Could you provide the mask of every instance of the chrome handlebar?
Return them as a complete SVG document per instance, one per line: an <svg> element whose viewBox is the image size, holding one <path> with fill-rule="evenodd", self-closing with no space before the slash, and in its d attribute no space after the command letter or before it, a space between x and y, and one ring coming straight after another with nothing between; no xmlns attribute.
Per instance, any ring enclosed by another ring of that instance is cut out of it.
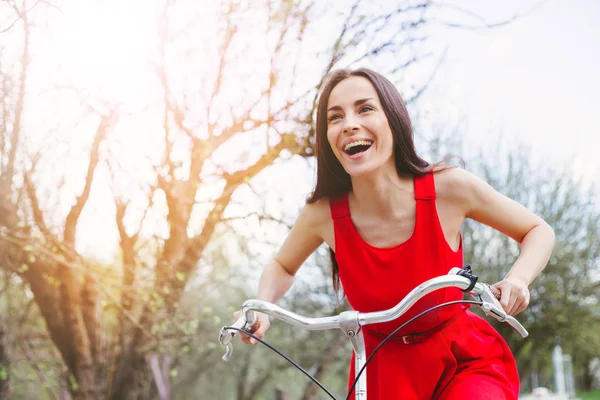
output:
<svg viewBox="0 0 600 400"><path fill-rule="evenodd" d="M464 291L473 285L471 280L465 277L456 274L462 270L459 268L452 268L448 275L437 277L429 280L416 287L401 301L396 306L384 311L364 313L358 313L358 322L360 326L391 321L400 317L413 305L424 296L438 289L450 287L458 287ZM242 307L242 316L231 326L248 331L256 322L255 310L269 315L295 326L310 330L342 329L340 314L335 316L316 318L310 318L299 315L271 303L259 300L247 300ZM501 322L506 322L512 327L524 338L528 336L527 330L513 317L509 315L504 311L497 298L492 292L490 286L484 283L476 283L468 293L477 301L482 302L480 306L485 314L494 318ZM237 332L224 326L220 331L219 342L226 347L226 352L222 359L227 362L231 356L233 350L231 342Z"/></svg>

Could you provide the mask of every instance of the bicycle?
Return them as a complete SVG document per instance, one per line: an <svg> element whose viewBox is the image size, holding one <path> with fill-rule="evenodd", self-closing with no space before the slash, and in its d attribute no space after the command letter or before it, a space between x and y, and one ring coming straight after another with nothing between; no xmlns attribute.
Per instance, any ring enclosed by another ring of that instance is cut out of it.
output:
<svg viewBox="0 0 600 400"><path fill-rule="evenodd" d="M395 306L387 310L375 312L344 311L338 315L318 318L311 318L299 315L268 302L257 300L248 300L243 303L242 316L231 326L222 326L218 341L227 348L222 360L229 361L233 351L231 341L237 332L248 335L272 349L303 372L333 399L337 400L324 386L292 360L264 341L251 334L257 321L255 311L261 312L295 326L310 330L341 329L349 339L355 352L355 379L348 392L348 400L354 388L355 400L367 400L367 383L366 366L379 349L400 330L416 319L427 313L442 307L457 304L473 304L479 306L487 316L491 316L501 322L507 322L524 338L528 336L528 332L514 317L507 315L498 301L499 291L488 284L477 282L478 278L472 273L469 265L463 268L452 268L448 274L428 280L415 288ZM367 325L395 320L401 316L422 297L436 290L456 286L476 300L460 300L441 304L424 311L407 321L390 334L378 345L367 359L364 338L361 327Z"/></svg>

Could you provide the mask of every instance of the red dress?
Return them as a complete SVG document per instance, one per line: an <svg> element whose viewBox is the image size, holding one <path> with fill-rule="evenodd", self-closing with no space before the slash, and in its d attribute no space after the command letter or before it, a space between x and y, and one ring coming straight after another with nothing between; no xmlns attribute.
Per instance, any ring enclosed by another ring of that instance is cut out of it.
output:
<svg viewBox="0 0 600 400"><path fill-rule="evenodd" d="M505 341L486 321L467 310L463 304L438 309L411 323L383 346L367 366L368 400L457 399L485 400L518 399L519 381L515 360ZM433 173L414 179L416 207L416 220L413 234L407 241L390 248L378 248L370 245L361 238L351 220L347 194L330 201L334 227L336 255L341 281L348 301L354 309L363 312L379 311L393 307L413 289L430 278L447 274L452 267L463 267L462 244L458 251L453 251L447 243L437 214ZM456 288L435 291L418 302L400 320L363 327L368 357L385 336L413 316L437 304L462 299L462 292ZM354 360L351 361L350 384L354 378Z"/></svg>

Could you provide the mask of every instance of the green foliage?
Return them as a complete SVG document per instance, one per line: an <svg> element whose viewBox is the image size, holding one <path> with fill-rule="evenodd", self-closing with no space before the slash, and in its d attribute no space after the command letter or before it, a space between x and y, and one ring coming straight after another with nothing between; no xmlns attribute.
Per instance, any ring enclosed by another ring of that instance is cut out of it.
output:
<svg viewBox="0 0 600 400"><path fill-rule="evenodd" d="M533 166L524 152L518 152L509 156L506 162L497 162L504 168L494 168L490 162L481 162L480 175L496 189L528 207L547 221L555 231L556 245L548 265L531 286L531 301L528 309L518 316L530 333L530 337L524 341L505 324L497 324L497 328L504 336L515 353L521 374L527 387L529 373L540 373L540 384L552 386L551 352L554 345L560 343L565 353L573 356L574 372L581 382L592 357L600 354L600 316L598 298L600 287L600 228L600 213L593 190L585 188L571 176L569 171L558 172L552 168ZM500 280L512 265L519 253L518 245L513 241L486 227L470 222L463 231L465 247L465 259L485 281L494 282Z"/></svg>
<svg viewBox="0 0 600 400"><path fill-rule="evenodd" d="M246 260L240 260L239 265L233 264L231 258L219 248L218 243L224 240L230 245L233 241L230 233L215 240L216 244L210 253L209 270L187 290L176 317L189 335L175 346L179 355L178 373L174 380L174 392L179 399L194 398L236 399L271 399L276 388L285 383L285 388L292 398L299 398L310 381L283 359L263 345L249 346L235 338L233 356L227 364L221 360L224 350L217 342L217 334L222 326L233 322L233 313L245 300L254 296L254 289L250 288L244 279L237 279L245 274ZM327 263L318 254L313 263L309 262L301 271L293 288L279 304L300 314L311 316L324 316L338 313L338 304L330 288ZM297 362L306 369L310 369L339 332L309 332L289 326L274 319L266 338L268 342ZM335 359L324 379L326 386L341 395L345 390L350 350L342 340L342 347L336 350ZM229 279L221 283L216 277L229 274ZM244 238L237 238L242 241L239 245L243 248L247 245Z"/></svg>

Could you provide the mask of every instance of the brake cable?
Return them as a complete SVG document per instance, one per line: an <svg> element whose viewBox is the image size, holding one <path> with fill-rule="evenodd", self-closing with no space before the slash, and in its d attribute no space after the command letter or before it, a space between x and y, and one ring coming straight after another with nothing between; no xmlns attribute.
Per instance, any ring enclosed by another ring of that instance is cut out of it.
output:
<svg viewBox="0 0 600 400"><path fill-rule="evenodd" d="M299 365L287 356L265 341L250 333L239 328L230 326L228 327L224 327L223 329L227 330L229 329L237 331L250 337L254 339L263 344L275 352L293 365L303 373L315 383L329 395L333 400L337 400L320 382Z"/></svg>
<svg viewBox="0 0 600 400"><path fill-rule="evenodd" d="M351 400L351 396L360 376L365 371L366 367L380 349L386 343L398 332L410 323L428 313L443 307L459 304L472 304L481 306L483 303L479 301L465 300L459 300L446 303L440 304L424 311L413 317L404 323L382 340L367 359L361 370L357 373L353 384L350 386L346 400ZM337 400L333 394L328 390L315 378L299 365L283 353L265 341L250 333L239 328L230 326L225 326L223 330L235 330L254 339L267 347L289 362L298 369L328 394L331 399Z"/></svg>
<svg viewBox="0 0 600 400"><path fill-rule="evenodd" d="M454 305L459 304L469 304L482 305L483 303L478 301L466 300L459 300L445 303L433 307L424 311L413 317L397 328L384 339L379 344L373 351L369 357L368 357L360 371L357 373L354 381L349 390L346 400L350 400L353 390L357 383L360 376L365 370L367 365L373 358L376 353L380 350L382 346L386 343L398 332L405 327L410 323L426 314L430 312L446 306Z"/></svg>

